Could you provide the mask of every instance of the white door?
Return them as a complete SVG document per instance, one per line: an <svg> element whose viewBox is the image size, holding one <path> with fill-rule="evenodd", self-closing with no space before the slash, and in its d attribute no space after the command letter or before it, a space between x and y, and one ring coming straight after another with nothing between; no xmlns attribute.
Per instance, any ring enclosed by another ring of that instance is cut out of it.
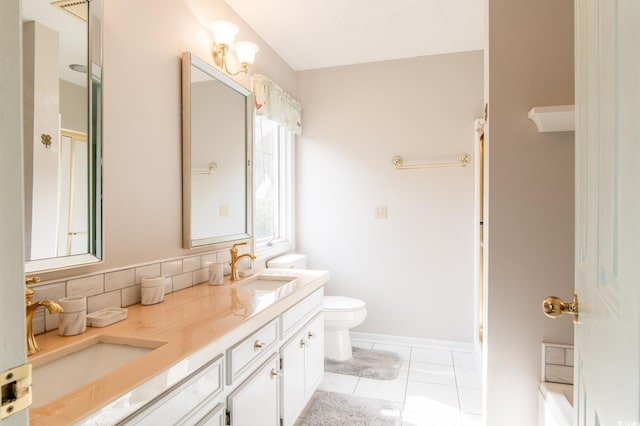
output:
<svg viewBox="0 0 640 426"><path fill-rule="evenodd" d="M26 363L26 342L24 297L23 214L22 164L22 95L20 82L21 62L20 39L20 0L1 0L0 5L0 372ZM28 423L28 414L25 410L0 421L0 425L23 425Z"/></svg>
<svg viewBox="0 0 640 426"><path fill-rule="evenodd" d="M576 162L576 293L579 298L580 321L575 330L575 413L577 425L640 426L640 128L640 2L636 0L576 0Z"/></svg>

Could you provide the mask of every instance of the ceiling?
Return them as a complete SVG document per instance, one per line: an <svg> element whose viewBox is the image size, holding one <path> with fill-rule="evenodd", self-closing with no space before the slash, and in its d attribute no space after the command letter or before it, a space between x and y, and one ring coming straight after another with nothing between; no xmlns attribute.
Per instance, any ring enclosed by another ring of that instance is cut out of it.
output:
<svg viewBox="0 0 640 426"><path fill-rule="evenodd" d="M60 78L78 85L86 87L87 83L87 74L71 70L68 65L74 64L87 65L87 22L70 13L52 5L50 1L34 0L22 0L22 21L36 21L52 30L58 32L59 42L59 72ZM84 6L86 14L86 3Z"/></svg>
<svg viewBox="0 0 640 426"><path fill-rule="evenodd" d="M484 1L479 0L224 0L239 15L296 71L387 60L483 49L484 39Z"/></svg>

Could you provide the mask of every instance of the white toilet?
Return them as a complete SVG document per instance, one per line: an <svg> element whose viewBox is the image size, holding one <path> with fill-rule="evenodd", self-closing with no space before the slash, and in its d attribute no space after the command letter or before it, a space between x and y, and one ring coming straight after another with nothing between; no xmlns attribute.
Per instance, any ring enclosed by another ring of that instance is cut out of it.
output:
<svg viewBox="0 0 640 426"><path fill-rule="evenodd" d="M323 301L323 306L325 329L325 357L341 361L352 358L352 348L350 338L350 329L360 325L365 319L367 314L365 302L355 298L336 296L324 296Z"/></svg>
<svg viewBox="0 0 640 426"><path fill-rule="evenodd" d="M355 298L336 296L324 296L323 301L323 306L325 330L325 357L341 361L349 360L352 356L352 348L350 338L350 329L360 325L365 319L367 314L365 302ZM267 262L268 268L305 269L307 256L302 254L288 254L273 259Z"/></svg>

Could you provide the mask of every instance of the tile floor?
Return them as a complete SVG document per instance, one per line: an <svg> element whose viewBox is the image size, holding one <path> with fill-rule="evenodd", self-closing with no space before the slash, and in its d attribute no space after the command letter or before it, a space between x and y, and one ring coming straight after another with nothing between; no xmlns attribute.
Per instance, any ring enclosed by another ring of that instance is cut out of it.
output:
<svg viewBox="0 0 640 426"><path fill-rule="evenodd" d="M439 348L431 348L416 346L396 345L358 340L351 340L354 346L370 349L388 350L397 352L402 356L404 361L397 379L385 381L331 373L325 373L325 379L318 390L345 393L358 396L395 401L403 411L403 426L481 426L481 381L471 353Z"/></svg>

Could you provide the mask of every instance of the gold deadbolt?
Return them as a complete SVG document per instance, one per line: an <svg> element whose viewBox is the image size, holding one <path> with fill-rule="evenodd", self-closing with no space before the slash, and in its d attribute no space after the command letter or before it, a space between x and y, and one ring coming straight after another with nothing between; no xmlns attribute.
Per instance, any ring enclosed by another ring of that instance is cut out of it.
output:
<svg viewBox="0 0 640 426"><path fill-rule="evenodd" d="M565 313L573 314L573 322L578 324L578 296L574 294L572 302L568 303L557 297L553 296L548 297L543 301L542 306L543 311L548 317L555 318L559 317Z"/></svg>

